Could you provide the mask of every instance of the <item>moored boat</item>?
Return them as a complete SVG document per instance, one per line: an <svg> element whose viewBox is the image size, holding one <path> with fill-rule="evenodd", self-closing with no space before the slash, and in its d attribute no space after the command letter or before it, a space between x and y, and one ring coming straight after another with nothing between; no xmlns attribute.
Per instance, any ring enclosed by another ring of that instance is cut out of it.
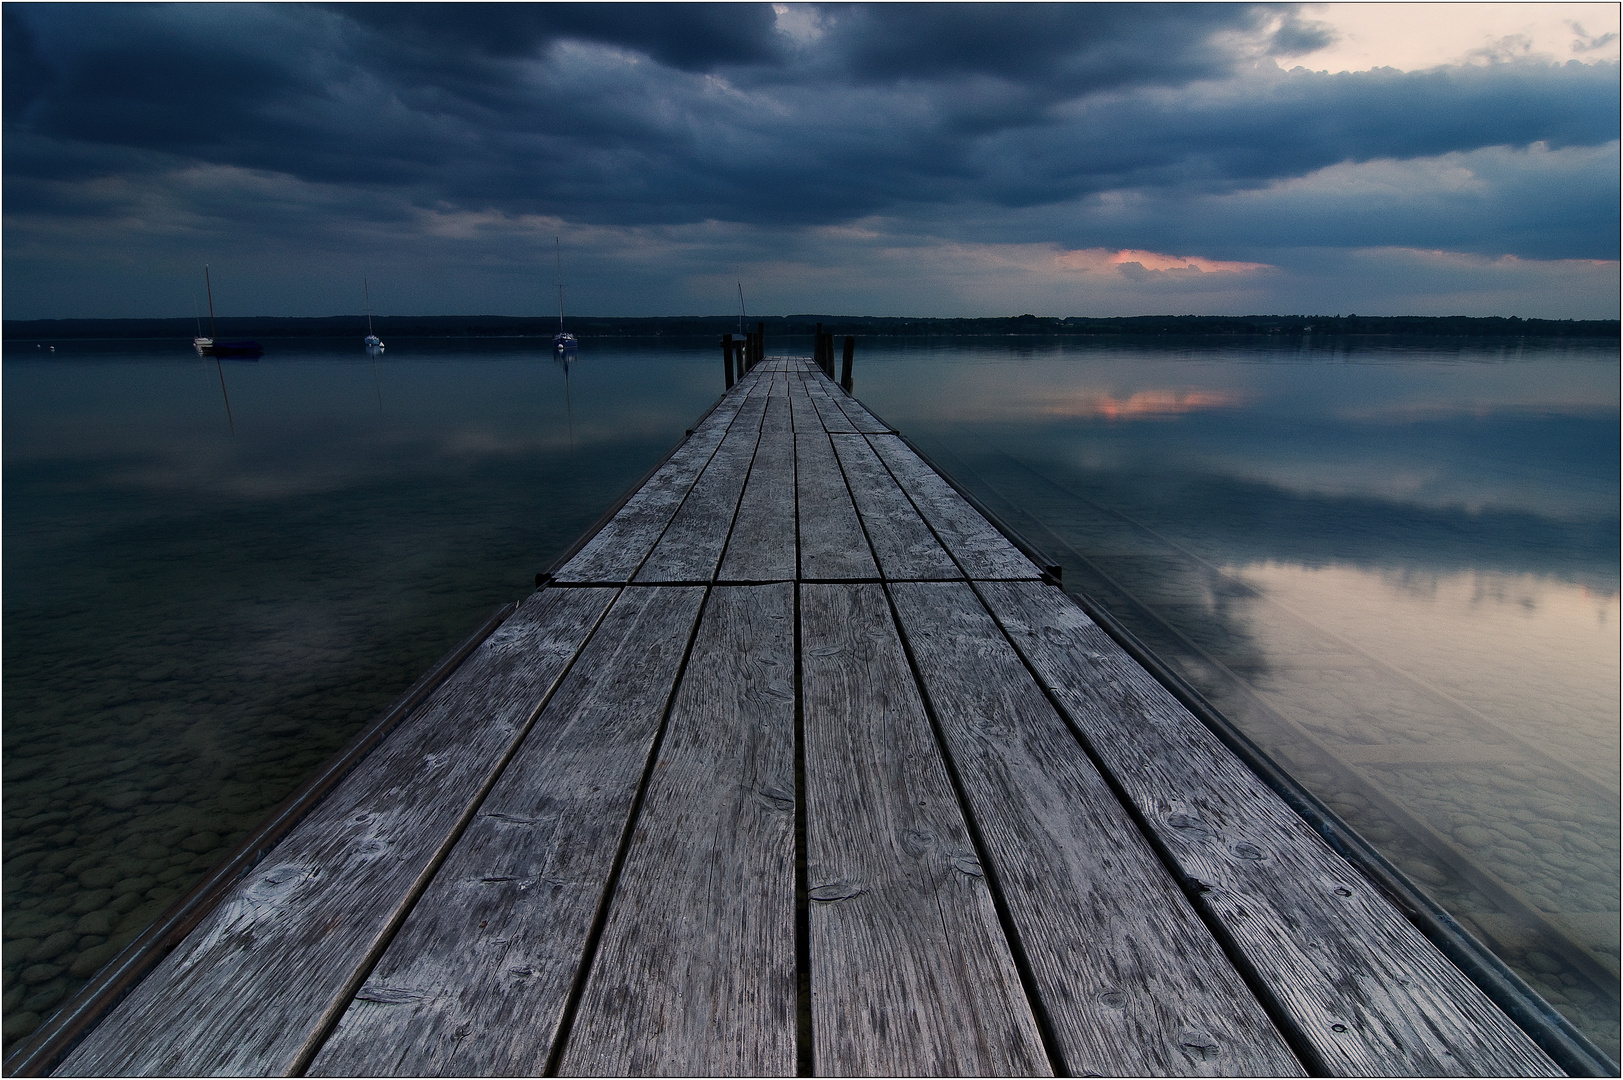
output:
<svg viewBox="0 0 1623 1080"><path fill-rule="evenodd" d="M383 352L385 347L383 342L374 334L372 324L372 315L369 291L369 282L363 278L363 289L365 294L367 313L367 326L368 332L363 341L364 346L368 354L375 356Z"/></svg>
<svg viewBox="0 0 1623 1080"><path fill-rule="evenodd" d="M573 334L566 331L564 327L564 286L561 269L561 238L555 237L557 278L556 283L559 301L559 330L552 341L555 357L569 359L578 351L578 340Z"/></svg>
<svg viewBox="0 0 1623 1080"><path fill-rule="evenodd" d="M264 354L263 347L256 341L248 340L220 341L216 339L215 321L209 265L205 264L205 281L210 313L210 335L206 337L199 335L194 337L192 345L199 356L211 356L216 358L257 359Z"/></svg>

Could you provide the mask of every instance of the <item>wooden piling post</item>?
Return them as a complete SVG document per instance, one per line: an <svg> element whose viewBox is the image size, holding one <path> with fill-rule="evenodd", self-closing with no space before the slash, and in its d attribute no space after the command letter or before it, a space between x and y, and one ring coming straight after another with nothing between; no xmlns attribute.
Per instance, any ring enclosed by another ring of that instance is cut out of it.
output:
<svg viewBox="0 0 1623 1080"><path fill-rule="evenodd" d="M845 336L844 341L840 385L847 394L852 393L852 369L854 353L854 336Z"/></svg>
<svg viewBox="0 0 1623 1080"><path fill-rule="evenodd" d="M765 354L765 347L764 336L765 330L764 321L757 322L756 335L756 361L764 360Z"/></svg>
<svg viewBox="0 0 1623 1080"><path fill-rule="evenodd" d="M725 334L722 339L721 345L724 359L725 379L726 389L731 389L735 384L733 353L734 344L732 334Z"/></svg>

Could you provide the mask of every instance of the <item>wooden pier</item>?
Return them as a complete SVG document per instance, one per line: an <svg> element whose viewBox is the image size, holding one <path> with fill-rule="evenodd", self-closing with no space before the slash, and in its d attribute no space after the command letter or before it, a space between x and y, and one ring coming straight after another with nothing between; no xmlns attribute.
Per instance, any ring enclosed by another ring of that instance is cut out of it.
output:
<svg viewBox="0 0 1623 1080"><path fill-rule="evenodd" d="M683 443L611 518L385 735L87 1031L56 1068L60 1074L673 1075L1560 1075L1560 1068L1394 907L941 477L825 374L827 359L758 358Z"/></svg>

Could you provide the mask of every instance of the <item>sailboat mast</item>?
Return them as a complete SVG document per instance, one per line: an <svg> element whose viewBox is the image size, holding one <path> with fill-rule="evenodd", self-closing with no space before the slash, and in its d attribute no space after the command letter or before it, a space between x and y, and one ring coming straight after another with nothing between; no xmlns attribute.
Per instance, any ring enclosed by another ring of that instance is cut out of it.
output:
<svg viewBox="0 0 1623 1080"><path fill-rule="evenodd" d="M741 280L738 284L738 290L740 301L740 306L741 312L740 316L739 329L740 336L744 335L744 328L746 316Z"/></svg>
<svg viewBox="0 0 1623 1080"><path fill-rule="evenodd" d="M211 331L210 336L211 340L217 337L215 326L215 320L214 309L212 301L212 294L211 283L209 275L209 266L205 263L205 280L211 319Z"/></svg>
<svg viewBox="0 0 1623 1080"><path fill-rule="evenodd" d="M564 285L561 272L561 238L555 235L556 254L556 284L558 291L559 315L559 332L564 333Z"/></svg>
<svg viewBox="0 0 1623 1080"><path fill-rule="evenodd" d="M369 289L369 283L367 279L363 278L363 290L365 295L368 326L368 337L373 336L372 321L372 315L370 306Z"/></svg>

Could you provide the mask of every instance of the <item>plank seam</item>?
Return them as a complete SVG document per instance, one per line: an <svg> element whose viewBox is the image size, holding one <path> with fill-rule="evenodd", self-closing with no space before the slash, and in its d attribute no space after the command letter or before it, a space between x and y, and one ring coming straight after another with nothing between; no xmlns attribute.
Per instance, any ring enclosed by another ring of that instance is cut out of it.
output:
<svg viewBox="0 0 1623 1080"><path fill-rule="evenodd" d="M662 712L660 722L648 754L633 803L629 810L609 873L605 881L568 995L558 1021L557 1035L545 1061L541 1076L558 1077L573 1024L586 988L632 841L678 694L713 590L706 583L705 592L691 626L680 664L677 669Z"/></svg>
<svg viewBox="0 0 1623 1080"><path fill-rule="evenodd" d="M1435 946L1564 1069L1573 1075L1619 1076L1619 1065L1528 985L1493 952L1326 805L1305 788L1094 599L1076 590L1063 590L1084 612L1214 735L1322 839L1380 892ZM916 453L1029 556L1037 549L915 447ZM1027 511L1022 513L1085 566L1093 563ZM963 470L973 476L975 471L966 464ZM1095 569L1108 582L1110 577Z"/></svg>
<svg viewBox="0 0 1623 1080"><path fill-rule="evenodd" d="M555 584L551 580L558 570L582 550L671 459L690 440L691 436L728 398L725 390L694 423L684 436L679 440L646 472L636 481L590 525L572 545L548 563L545 569L536 575L537 588L547 584Z"/></svg>
<svg viewBox="0 0 1623 1080"><path fill-rule="evenodd" d="M728 525L727 535L717 556L716 562L705 583L714 583L719 576L721 566L725 564L727 555L742 507L742 502L757 460L761 441L764 437L766 408L770 406L772 381L768 378L765 399L762 409L761 423L756 432L756 441L751 450L751 459L739 489ZM789 436L792 443L792 428Z"/></svg>
<svg viewBox="0 0 1623 1080"><path fill-rule="evenodd" d="M619 598L618 594L604 605L566 664L554 678L481 786L474 794L452 828L396 907L351 977L323 1012L290 1066L288 1075L303 1076L384 954L483 804L486 798L523 745L541 714L561 686Z"/></svg>
<svg viewBox="0 0 1623 1080"><path fill-rule="evenodd" d="M1327 1063L1300 1030L1286 1008L1231 934L1201 897L1202 888L1186 874L1079 725L1010 634L980 590L971 585L973 593L1038 688L1053 707L1113 795L1153 851L1169 878L1176 883L1194 911L1302 1064L1313 1077L1334 1075Z"/></svg>
<svg viewBox="0 0 1623 1080"><path fill-rule="evenodd" d="M1600 987L1616 986L1615 978L1517 889L1458 851L1453 843L1391 794L1357 765L1344 759L1298 721L1277 708L1209 652L1190 639L1091 560L1045 526L1038 522L1076 559L1218 671L1225 675L1240 694L1323 754L1326 766L1341 771L1344 779L1358 784L1386 813L1409 830L1411 837L1497 903L1516 909L1516 913L1545 935L1545 944L1563 956ZM1349 837L1359 835L1337 815L1309 794L1316 804L1313 812L1324 819L1324 825L1317 825L1288 798L1286 802L1316 830L1336 852L1353 864L1426 936L1436 944L1436 933L1459 934L1475 941L1474 936L1450 916L1447 920L1438 920L1441 930L1429 929L1418 920L1437 919L1437 913L1444 911L1434 901L1420 902L1416 898L1425 894L1359 836L1361 846L1356 860L1332 838L1337 832ZM1478 942L1464 947L1493 955L1487 947ZM1283 775L1289 775L1269 758L1269 766ZM1264 756L1264 752L1253 743L1250 752ZM1180 692L1156 676L1177 697ZM1525 994L1538 995L1523 983ZM1262 777L1263 773L1253 765L1252 770ZM1205 707L1220 716L1208 702ZM1232 740L1218 732L1227 744ZM1084 606L1091 618L1095 612ZM1153 669L1139 661L1154 676ZM1506 966L1503 973L1515 974ZM1106 625L1095 616L1102 629Z"/></svg>
<svg viewBox="0 0 1623 1080"><path fill-rule="evenodd" d="M1056 710L1091 763L1149 845L1165 871L1187 897L1195 914L1200 918L1299 1060L1318 1075L1327 1075L1327 1066L1302 1036L1263 979L1200 900L1193 883L1188 880L1082 732L991 609L975 580L970 580L971 591L1048 701ZM1016 962L1041 1027L1058 1075L1065 1071L1047 1012L1042 1008L1034 977L980 833L973 816L934 707L888 586L886 590L910 666L918 683L942 755L945 760L993 893L997 911L1016 955ZM955 564L964 568L956 553L945 542L884 458L876 451L875 455Z"/></svg>
<svg viewBox="0 0 1623 1080"><path fill-rule="evenodd" d="M920 700L972 844L1029 1007L1036 1022L1053 1076L1072 1075L1066 1065L1058 1036L1037 984L1035 973L1006 900L997 869L972 808L963 782L949 747L938 715L891 591L887 584L883 590L905 659L920 695Z"/></svg>
<svg viewBox="0 0 1623 1080"><path fill-rule="evenodd" d="M757 376L737 409L727 423L727 427L710 455L689 486L643 557L627 575L627 584L632 583L657 550L691 496L713 464L732 428L760 384ZM698 584L709 585L717 570L712 569L711 574L702 581L685 582L687 584ZM736 502L733 513L735 519L737 512ZM658 584L675 584L671 582L661 582ZM654 584L654 582L644 582L640 584ZM740 488L740 500L742 497L742 488ZM720 566L719 556L716 566ZM757 433L757 446L760 439ZM731 531L731 522L729 528L729 538Z"/></svg>
<svg viewBox="0 0 1623 1080"><path fill-rule="evenodd" d="M809 1077L816 1075L815 1046L812 1024L810 927L809 922L809 878L806 791L805 728L802 660L801 589L798 583L793 586L794 634L795 740L795 947L796 969L796 1076ZM798 552L798 508L796 523Z"/></svg>
<svg viewBox="0 0 1623 1080"><path fill-rule="evenodd" d="M822 437L828 442L830 454L845 486L860 529L869 548L874 564L880 575L880 584L884 576L884 567L880 560L878 552L868 528L868 524L857 505L850 479L831 436L825 430Z"/></svg>

